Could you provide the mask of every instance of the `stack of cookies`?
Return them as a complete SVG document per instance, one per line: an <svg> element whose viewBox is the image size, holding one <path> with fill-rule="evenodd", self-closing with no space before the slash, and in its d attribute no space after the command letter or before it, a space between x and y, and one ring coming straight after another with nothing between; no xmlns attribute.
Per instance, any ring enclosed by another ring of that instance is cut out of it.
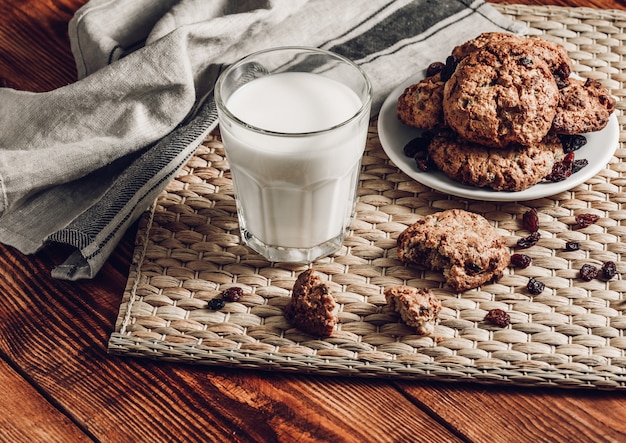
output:
<svg viewBox="0 0 626 443"><path fill-rule="evenodd" d="M424 130L424 136L404 152L415 157L421 170L435 167L452 179L465 184L502 191L522 191L544 180L562 180L586 164L584 159L574 160L574 150L585 143L582 134L604 129L615 106L615 100L598 81L571 78L572 62L564 46L537 38L501 33L485 33L457 47L444 63L438 62L429 65L426 78L406 88L398 100L397 113L402 123Z"/></svg>

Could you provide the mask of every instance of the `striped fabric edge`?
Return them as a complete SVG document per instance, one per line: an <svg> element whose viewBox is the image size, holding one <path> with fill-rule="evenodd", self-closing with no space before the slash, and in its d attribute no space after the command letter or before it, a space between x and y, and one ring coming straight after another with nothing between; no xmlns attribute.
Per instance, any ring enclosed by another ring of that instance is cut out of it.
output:
<svg viewBox="0 0 626 443"><path fill-rule="evenodd" d="M79 216L66 227L49 236L47 241L62 243L78 248L65 262L52 270L53 277L61 279L72 280L91 278L98 272L127 229L152 203L178 171L185 165L203 139L217 126L217 112L214 101L210 99L200 109L198 115L187 124L176 129L168 136L149 149L126 169L105 194L101 200Z"/></svg>

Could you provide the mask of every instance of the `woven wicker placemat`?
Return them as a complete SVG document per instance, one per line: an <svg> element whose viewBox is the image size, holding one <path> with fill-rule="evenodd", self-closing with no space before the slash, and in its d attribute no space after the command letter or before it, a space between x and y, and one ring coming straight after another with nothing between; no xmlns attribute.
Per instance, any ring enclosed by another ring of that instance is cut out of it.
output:
<svg viewBox="0 0 626 443"><path fill-rule="evenodd" d="M554 196L528 202L500 204L459 199L432 190L408 178L387 159L372 123L364 156L356 221L342 251L313 265L331 287L340 306L340 325L331 338L320 340L291 327L281 314L294 282L304 266L271 264L240 244L234 199L228 168L217 132L208 137L181 173L172 181L141 221L127 285L109 344L110 353L192 363L309 373L492 383L616 389L626 388L626 366L625 263L621 259L626 246L624 173L626 162L623 104L618 102L617 113L620 126L620 145L610 163L588 182ZM532 206L540 212L541 239L537 245L524 251L534 259L529 269L509 269L500 282L459 294L449 291L439 273L417 271L401 265L396 258L396 235L423 215L449 208L462 208L485 215L508 239L509 247L528 233L522 229L520 216ZM599 80L619 98L625 97L626 12L574 8L495 5L501 12L528 24L532 33L565 44L580 76ZM444 305L433 337L418 336L385 307L384 288L398 284L432 287ZM600 279L584 282L577 273L583 263L599 264L610 260L617 263L619 274L608 282ZM207 309L207 302L229 286L243 287L246 294L241 302L231 302L218 312ZM501 329L482 320L492 307L509 311L512 325ZM585 229L573 228L576 213L597 213L601 220ZM540 296L531 296L525 288L529 277L535 277L547 286ZM564 243L570 240L581 242L581 250L565 252Z"/></svg>

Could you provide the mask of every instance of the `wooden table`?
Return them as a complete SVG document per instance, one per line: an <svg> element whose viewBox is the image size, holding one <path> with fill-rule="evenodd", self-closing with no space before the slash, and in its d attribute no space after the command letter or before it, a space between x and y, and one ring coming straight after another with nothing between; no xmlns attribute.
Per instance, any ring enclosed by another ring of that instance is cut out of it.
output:
<svg viewBox="0 0 626 443"><path fill-rule="evenodd" d="M49 269L62 260L65 251L51 248L34 256L26 256L10 248L0 245L0 386L0 440L9 442L64 441L146 442L167 441L461 441L626 441L626 401L624 392L555 390L426 382L336 378L201 367L110 356L106 350L127 277L135 234L131 229L95 280L72 283L51 279ZM0 84L29 91L47 91L74 81L76 75L67 35L67 22L84 0L26 0L0 3ZM516 3L626 9L623 0L524 0Z"/></svg>

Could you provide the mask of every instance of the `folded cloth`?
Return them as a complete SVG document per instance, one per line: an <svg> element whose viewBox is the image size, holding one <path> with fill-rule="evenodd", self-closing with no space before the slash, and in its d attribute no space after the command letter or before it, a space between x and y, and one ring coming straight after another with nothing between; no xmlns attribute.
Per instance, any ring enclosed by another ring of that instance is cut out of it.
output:
<svg viewBox="0 0 626 443"><path fill-rule="evenodd" d="M74 83L43 94L1 88L0 177L0 241L28 254L50 243L64 243L76 249L65 262L51 271L54 277L73 280L94 277L127 229L152 203L217 123L212 88L222 68L249 53L269 47L295 45L320 47L350 57L366 71L373 85L373 114L377 112L386 96L402 81L422 71L430 62L444 60L454 46L485 31L525 32L522 25L509 20L483 1L443 0L370 0L361 3L348 0L159 0L91 0L75 13L68 28L79 79Z"/></svg>

